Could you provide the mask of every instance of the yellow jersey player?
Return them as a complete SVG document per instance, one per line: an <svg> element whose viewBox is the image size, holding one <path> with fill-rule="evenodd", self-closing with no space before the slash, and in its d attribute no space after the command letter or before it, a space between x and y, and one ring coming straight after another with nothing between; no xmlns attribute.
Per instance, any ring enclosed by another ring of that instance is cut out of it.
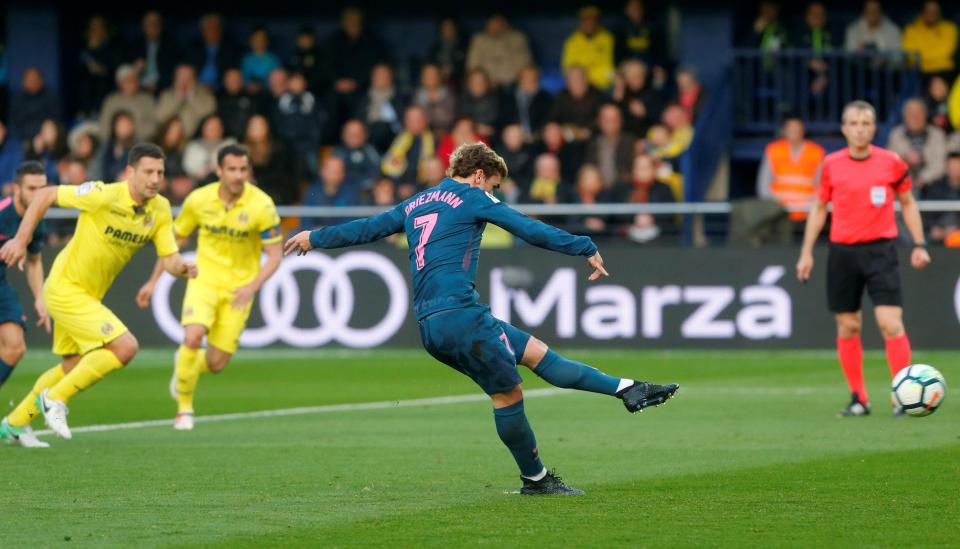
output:
<svg viewBox="0 0 960 549"><path fill-rule="evenodd" d="M117 275L140 248L152 240L165 270L178 277L196 277L197 265L180 257L173 233L170 203L157 193L164 176L164 152L154 144L137 144L129 153L125 181L116 183L88 182L78 186L47 187L38 192L26 211L15 237L0 247L0 257L8 266L16 264L22 269L27 245L42 216L53 205L81 209L74 236L56 258L44 288L44 296L49 314L54 321L53 352L63 358L61 362L41 375L32 390L4 421L4 426L15 433L23 431L33 418L42 414L48 427L61 438L72 438L66 419L68 402L74 396L130 362L138 350L138 342L116 315L101 302Z"/></svg>
<svg viewBox="0 0 960 549"><path fill-rule="evenodd" d="M200 374L204 372L220 373L237 350L239 339L247 321L256 292L277 270L282 259L280 221L271 197L247 180L250 174L249 152L243 146L229 145L219 150L217 172L220 181L198 188L189 194L173 227L181 246L194 231L198 231L197 258L200 275L188 283L183 302L181 322L184 327L184 339L176 354L174 374L170 386L171 395L179 404L174 426L178 430L191 430L194 425L194 395ZM137 303L142 308L147 307L162 271L159 263L152 277L138 292ZM261 269L261 254L265 251L268 258ZM207 342L206 353L200 351L205 335Z"/></svg>

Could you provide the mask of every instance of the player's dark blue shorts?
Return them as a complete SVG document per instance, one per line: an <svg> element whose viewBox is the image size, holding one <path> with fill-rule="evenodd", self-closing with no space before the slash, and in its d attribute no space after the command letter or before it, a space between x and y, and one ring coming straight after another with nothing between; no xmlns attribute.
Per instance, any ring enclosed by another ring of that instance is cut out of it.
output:
<svg viewBox="0 0 960 549"><path fill-rule="evenodd" d="M0 283L0 324L7 322L14 322L20 325L25 331L26 327L26 319L18 295L8 283Z"/></svg>
<svg viewBox="0 0 960 549"><path fill-rule="evenodd" d="M510 391L522 381L517 368L529 341L530 335L492 316L487 305L474 305L464 308L451 309L432 314L419 322L423 346L433 357L473 379L488 394Z"/></svg>

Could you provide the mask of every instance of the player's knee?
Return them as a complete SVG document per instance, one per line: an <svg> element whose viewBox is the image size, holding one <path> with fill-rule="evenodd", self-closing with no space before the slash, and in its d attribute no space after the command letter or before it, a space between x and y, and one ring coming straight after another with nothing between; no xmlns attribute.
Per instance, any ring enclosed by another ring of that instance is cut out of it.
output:
<svg viewBox="0 0 960 549"><path fill-rule="evenodd" d="M837 320L838 337L846 339L859 336L861 333L861 320L857 317L842 317Z"/></svg>
<svg viewBox="0 0 960 549"><path fill-rule="evenodd" d="M79 362L82 357L81 355L74 354L72 355L66 355L62 357L61 364L62 369L65 374L70 372Z"/></svg>
<svg viewBox="0 0 960 549"><path fill-rule="evenodd" d="M203 334L188 330L185 334L184 339L184 346L191 349L198 349L202 346Z"/></svg>
<svg viewBox="0 0 960 549"><path fill-rule="evenodd" d="M203 339L206 334L206 329L203 325L192 324L185 326L184 340L183 345L192 349L199 349L202 345Z"/></svg>
<svg viewBox="0 0 960 549"><path fill-rule="evenodd" d="M855 337L859 337L861 334L861 326L854 324L842 324L838 326L838 336L843 339L847 339Z"/></svg>
<svg viewBox="0 0 960 549"><path fill-rule="evenodd" d="M545 343L535 337L530 337L520 363L532 369L538 366L550 348Z"/></svg>
<svg viewBox="0 0 960 549"><path fill-rule="evenodd" d="M499 393L491 394L490 396L495 408L503 408L514 404L523 400L523 394L520 383L511 390Z"/></svg>
<svg viewBox="0 0 960 549"><path fill-rule="evenodd" d="M26 351L26 345L21 339L20 341L6 342L2 350L0 350L0 357L8 365L13 366L17 364L23 357Z"/></svg>
<svg viewBox="0 0 960 549"><path fill-rule="evenodd" d="M880 332L885 339L891 339L899 337L905 332L902 321L899 319L884 319L878 323Z"/></svg>
<svg viewBox="0 0 960 549"><path fill-rule="evenodd" d="M212 348L208 350L206 357L207 367L209 372L216 374L222 372L226 367L231 357L231 355L219 350L220 349Z"/></svg>
<svg viewBox="0 0 960 549"><path fill-rule="evenodd" d="M110 344L108 347L117 357L124 366L132 360L139 350L139 342L133 334L128 332Z"/></svg>

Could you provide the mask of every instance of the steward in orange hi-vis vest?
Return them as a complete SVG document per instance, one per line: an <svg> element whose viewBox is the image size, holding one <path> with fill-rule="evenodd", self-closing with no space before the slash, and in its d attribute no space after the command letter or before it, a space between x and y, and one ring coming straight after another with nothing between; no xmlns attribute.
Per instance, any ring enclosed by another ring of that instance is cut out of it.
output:
<svg viewBox="0 0 960 549"><path fill-rule="evenodd" d="M814 196L817 172L824 157L824 149L818 144L805 140L799 152L795 157L787 139L780 139L767 145L765 152L766 158L773 175L771 186L771 194L776 201L786 208L793 206L808 206ZM793 221L804 221L808 215L805 211L791 211L790 216Z"/></svg>

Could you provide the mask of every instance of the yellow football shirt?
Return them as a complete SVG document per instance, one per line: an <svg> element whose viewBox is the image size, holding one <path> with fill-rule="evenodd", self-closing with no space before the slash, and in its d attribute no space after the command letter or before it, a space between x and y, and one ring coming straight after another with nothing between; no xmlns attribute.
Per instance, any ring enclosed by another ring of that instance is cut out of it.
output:
<svg viewBox="0 0 960 549"><path fill-rule="evenodd" d="M263 191L251 183L245 183L244 191L234 205L228 209L219 196L220 182L214 182L194 190L187 196L182 209L174 223L174 232L181 237L187 237L196 229L198 233L197 252L198 282L218 288L231 289L244 285L252 281L260 271L263 245L281 241L280 222L273 200Z"/></svg>
<svg viewBox="0 0 960 549"><path fill-rule="evenodd" d="M169 202L164 196L157 196L139 207L132 198L126 181L108 184L99 181L84 183L78 186L62 185L57 190L57 205L81 210L73 238L58 255L51 269L47 282L48 288L59 293L80 290L101 299L130 258L148 241L153 241L159 256L166 256L178 252L172 228L172 214Z"/></svg>

